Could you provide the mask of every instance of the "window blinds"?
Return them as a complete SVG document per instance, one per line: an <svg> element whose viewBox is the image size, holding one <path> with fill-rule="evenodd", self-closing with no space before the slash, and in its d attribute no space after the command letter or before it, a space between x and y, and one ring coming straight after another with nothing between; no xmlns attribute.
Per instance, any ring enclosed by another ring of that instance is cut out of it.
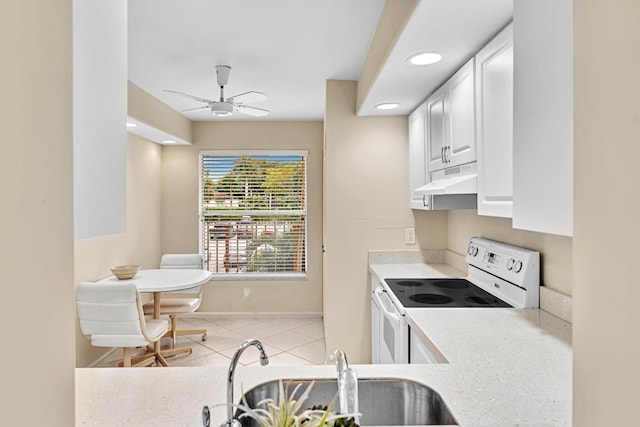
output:
<svg viewBox="0 0 640 427"><path fill-rule="evenodd" d="M306 154L300 153L257 154L247 153L235 154L212 152L201 153L200 184L202 246L207 269L217 273L269 274L275 273L284 275L306 273Z"/></svg>

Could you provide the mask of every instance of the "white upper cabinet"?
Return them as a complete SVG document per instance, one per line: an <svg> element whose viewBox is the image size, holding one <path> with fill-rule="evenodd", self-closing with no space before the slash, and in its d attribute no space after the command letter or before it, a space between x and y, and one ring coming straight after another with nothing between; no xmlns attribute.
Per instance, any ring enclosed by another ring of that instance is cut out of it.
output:
<svg viewBox="0 0 640 427"><path fill-rule="evenodd" d="M449 133L449 148L445 150L445 158L448 167L471 162L476 160L475 110L475 102L474 60L472 57L448 82L449 90L448 105Z"/></svg>
<svg viewBox="0 0 640 427"><path fill-rule="evenodd" d="M513 24L509 24L476 55L476 131L478 180L478 214L501 217L511 217L513 209L513 55Z"/></svg>
<svg viewBox="0 0 640 427"><path fill-rule="evenodd" d="M426 107L426 138L428 162L427 163L427 172L441 169L446 167L444 156L444 149L446 145L447 130L446 132L447 123L445 117L445 95L447 88L441 87L427 100Z"/></svg>
<svg viewBox="0 0 640 427"><path fill-rule="evenodd" d="M569 236L573 235L573 146L574 142L573 121L573 2L569 0L519 0L514 2L514 149L513 227L538 232Z"/></svg>
<svg viewBox="0 0 640 427"><path fill-rule="evenodd" d="M475 144L474 59L472 58L427 99L427 144L428 168L430 172L453 166L471 162L476 160Z"/></svg>
<svg viewBox="0 0 640 427"><path fill-rule="evenodd" d="M409 146L409 188L411 196L411 207L420 209L424 208L423 203L423 196L417 194L414 190L419 187L424 185L428 182L426 160L425 129L426 131L426 103L422 103L408 118Z"/></svg>

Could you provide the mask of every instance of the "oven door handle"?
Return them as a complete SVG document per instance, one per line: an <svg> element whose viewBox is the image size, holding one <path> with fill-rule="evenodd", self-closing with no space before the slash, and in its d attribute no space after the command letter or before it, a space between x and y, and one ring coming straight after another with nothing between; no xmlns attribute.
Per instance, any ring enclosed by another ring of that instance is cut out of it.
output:
<svg viewBox="0 0 640 427"><path fill-rule="evenodd" d="M376 289L373 294L374 299L380 307L383 315L388 318L396 322L401 322L401 317L386 294L383 298L382 294L386 291Z"/></svg>

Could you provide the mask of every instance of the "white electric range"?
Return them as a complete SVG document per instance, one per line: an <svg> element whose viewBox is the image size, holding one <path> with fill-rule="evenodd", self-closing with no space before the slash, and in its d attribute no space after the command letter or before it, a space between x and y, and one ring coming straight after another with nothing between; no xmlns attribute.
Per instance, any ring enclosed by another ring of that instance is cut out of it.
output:
<svg viewBox="0 0 640 427"><path fill-rule="evenodd" d="M372 355L374 363L409 363L409 328L404 318L407 308L443 309L450 308L539 308L540 267L540 253L527 249L479 237L473 237L470 241L465 259L468 264L468 275L464 278L422 277L386 278L372 288L371 300L372 314Z"/></svg>

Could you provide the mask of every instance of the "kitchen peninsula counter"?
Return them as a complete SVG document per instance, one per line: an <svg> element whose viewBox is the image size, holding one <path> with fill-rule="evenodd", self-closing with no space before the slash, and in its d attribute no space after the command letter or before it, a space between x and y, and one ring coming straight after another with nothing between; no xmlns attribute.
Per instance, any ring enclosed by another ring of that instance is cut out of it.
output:
<svg viewBox="0 0 640 427"><path fill-rule="evenodd" d="M408 323L435 346L448 363L425 365L353 365L360 378L408 378L430 386L440 394L460 424L466 426L571 426L572 366L571 327L569 323L542 310L500 309L436 309L407 309ZM219 426L226 418L226 379L228 366L215 367L135 368L76 368L76 426L202 426L201 411L204 404L212 407L212 426ZM336 378L334 365L319 366L241 366L236 370L235 399L237 403L241 392L264 382L280 378ZM410 264L371 264L370 271L374 278L397 277L414 277L419 274L465 275L448 265Z"/></svg>

